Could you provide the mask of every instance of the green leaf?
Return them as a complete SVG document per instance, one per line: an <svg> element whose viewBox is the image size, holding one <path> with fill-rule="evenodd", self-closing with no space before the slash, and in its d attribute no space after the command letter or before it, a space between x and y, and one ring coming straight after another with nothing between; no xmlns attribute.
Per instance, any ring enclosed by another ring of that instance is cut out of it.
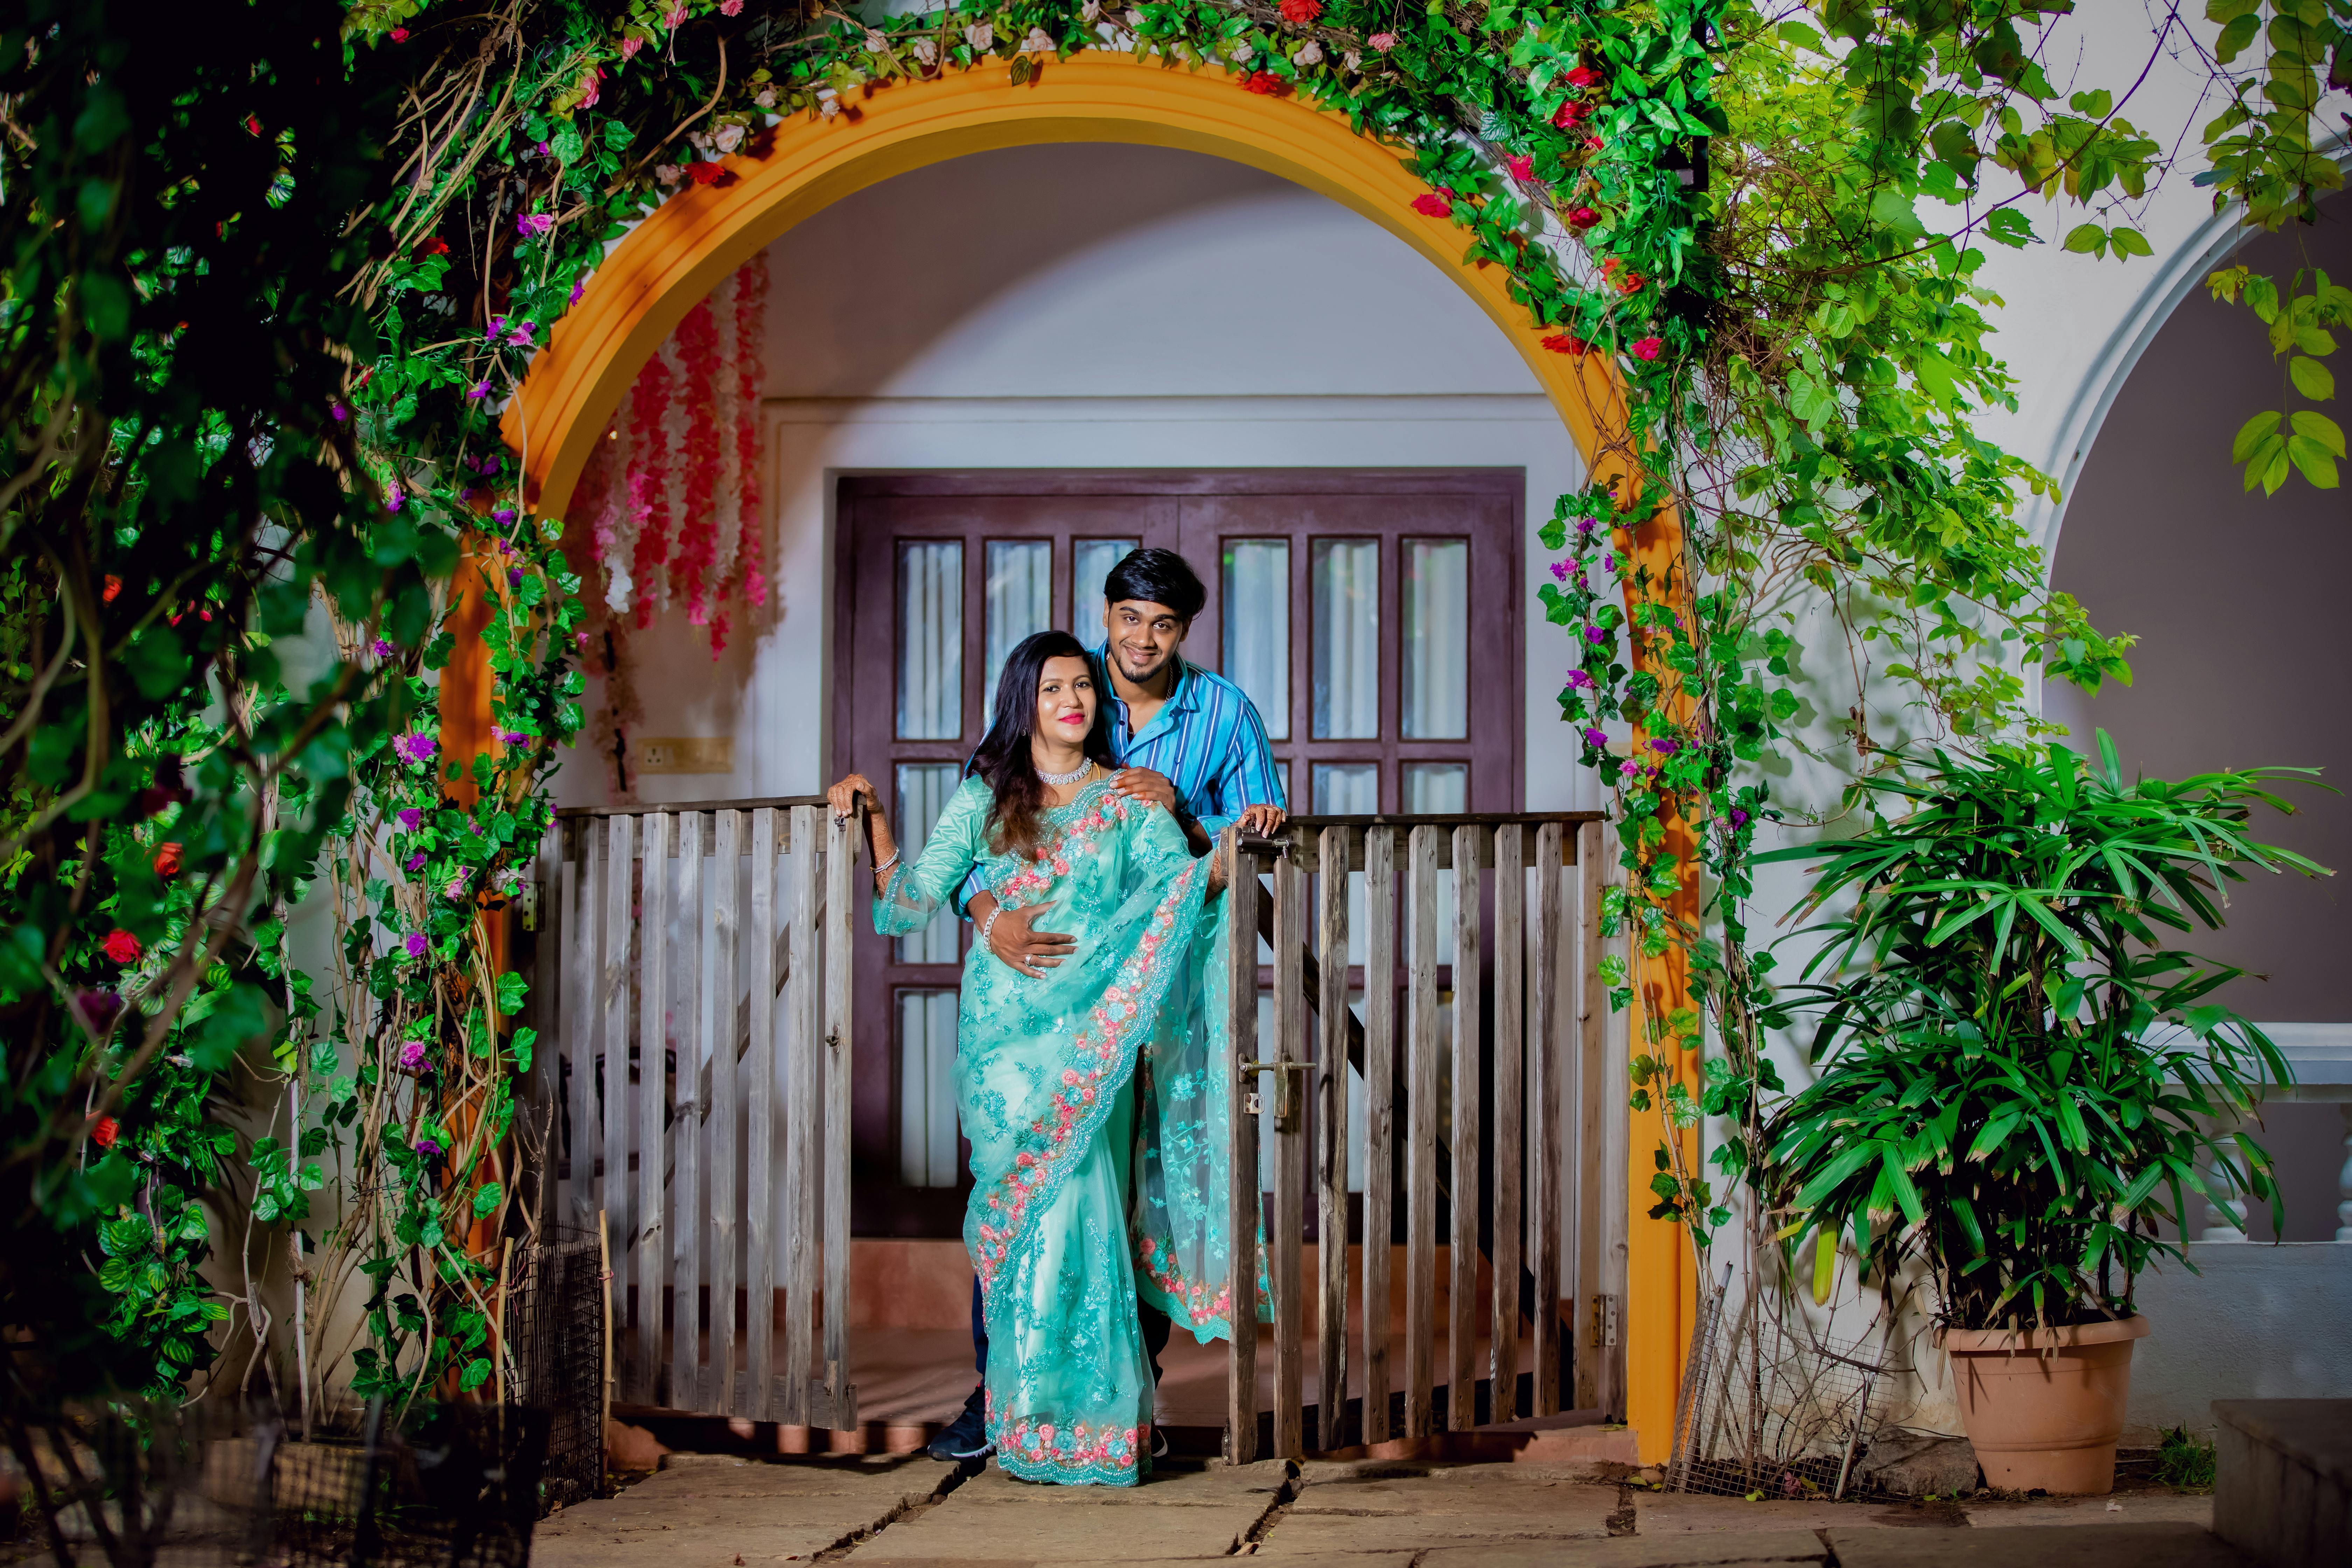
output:
<svg viewBox="0 0 2352 1568"><path fill-rule="evenodd" d="M486 1218L496 1211L503 1200L502 1184L491 1182L484 1184L475 1194L472 1202L472 1210L476 1218Z"/></svg>
<svg viewBox="0 0 2352 1568"><path fill-rule="evenodd" d="M2290 437L2286 447L2288 457L2294 465L2315 488L2328 490L2338 487L2336 458L2318 443L2300 435Z"/></svg>
<svg viewBox="0 0 2352 1568"><path fill-rule="evenodd" d="M2126 255L2153 256L2152 247L2144 236L2135 229L2119 226L2111 231L2111 240L2118 257Z"/></svg>
<svg viewBox="0 0 2352 1568"><path fill-rule="evenodd" d="M2215 44L2215 57L2220 63L2226 65L2233 61L2256 37L2260 29L2260 17L2245 14L2235 18L2223 28Z"/></svg>
<svg viewBox="0 0 2352 1568"><path fill-rule="evenodd" d="M2293 413L2289 422L2295 436L2313 442L2336 458L2340 458L2346 457L2346 441L2343 432L2334 420L2315 411L2303 410Z"/></svg>
<svg viewBox="0 0 2352 1568"><path fill-rule="evenodd" d="M2316 359L2306 356L2297 356L2290 360L2289 370L2290 379L2299 394L2314 401L2326 401L2333 398L2335 383L2331 370Z"/></svg>

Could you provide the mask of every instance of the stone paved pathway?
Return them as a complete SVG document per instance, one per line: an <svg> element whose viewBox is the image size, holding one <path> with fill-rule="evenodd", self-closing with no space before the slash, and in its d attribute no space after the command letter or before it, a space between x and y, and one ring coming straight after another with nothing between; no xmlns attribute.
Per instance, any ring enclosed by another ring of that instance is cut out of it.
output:
<svg viewBox="0 0 2352 1568"><path fill-rule="evenodd" d="M619 1494L560 1512L539 1527L537 1568L775 1568L776 1563L840 1562L852 1568L1065 1568L1071 1564L1168 1565L1247 1555L1297 1568L1737 1568L1806 1564L1835 1568L2251 1568L2209 1531L2210 1499L2142 1492L2105 1499L1883 1506L1671 1497L1542 1466L1269 1462L1241 1468L1178 1462L1135 1489L1038 1488L1012 1480L992 1466L970 1475L919 1457L763 1463L729 1456L675 1454L661 1471Z"/></svg>

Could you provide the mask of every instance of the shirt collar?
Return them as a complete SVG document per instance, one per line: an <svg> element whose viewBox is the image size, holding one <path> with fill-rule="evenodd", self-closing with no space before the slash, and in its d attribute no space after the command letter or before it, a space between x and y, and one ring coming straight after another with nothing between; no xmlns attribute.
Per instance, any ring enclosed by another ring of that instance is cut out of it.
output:
<svg viewBox="0 0 2352 1568"><path fill-rule="evenodd" d="M1179 651L1175 656L1176 679L1171 694L1154 718L1155 725L1164 717L1198 710L1200 704L1198 675L1202 672ZM1127 722L1128 706L1125 700L1118 697L1110 680L1107 637L1104 642L1088 649L1089 658L1102 673L1105 689L1118 705L1120 722Z"/></svg>

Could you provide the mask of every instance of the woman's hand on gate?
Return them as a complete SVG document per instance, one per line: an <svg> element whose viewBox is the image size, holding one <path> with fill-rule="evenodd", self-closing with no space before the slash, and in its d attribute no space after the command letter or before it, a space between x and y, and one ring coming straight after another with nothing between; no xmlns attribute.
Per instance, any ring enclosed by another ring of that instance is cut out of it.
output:
<svg viewBox="0 0 2352 1568"><path fill-rule="evenodd" d="M827 801L835 818L845 820L853 816L861 798L866 802L869 815L876 817L884 816L877 791L863 774L851 773L826 790Z"/></svg>

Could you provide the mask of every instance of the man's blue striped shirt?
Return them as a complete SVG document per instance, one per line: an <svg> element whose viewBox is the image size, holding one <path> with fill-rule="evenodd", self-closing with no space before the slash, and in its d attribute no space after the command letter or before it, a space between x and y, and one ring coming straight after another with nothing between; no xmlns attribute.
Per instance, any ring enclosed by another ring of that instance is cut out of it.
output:
<svg viewBox="0 0 2352 1568"><path fill-rule="evenodd" d="M1089 650L1101 698L1108 702L1111 749L1122 767L1151 770L1170 779L1181 804L1213 836L1251 805L1270 805L1286 809L1286 791L1270 752L1263 721L1250 699L1233 681L1175 656L1177 673L1174 689L1139 735L1132 733L1127 704L1116 696L1107 661L1107 646Z"/></svg>

